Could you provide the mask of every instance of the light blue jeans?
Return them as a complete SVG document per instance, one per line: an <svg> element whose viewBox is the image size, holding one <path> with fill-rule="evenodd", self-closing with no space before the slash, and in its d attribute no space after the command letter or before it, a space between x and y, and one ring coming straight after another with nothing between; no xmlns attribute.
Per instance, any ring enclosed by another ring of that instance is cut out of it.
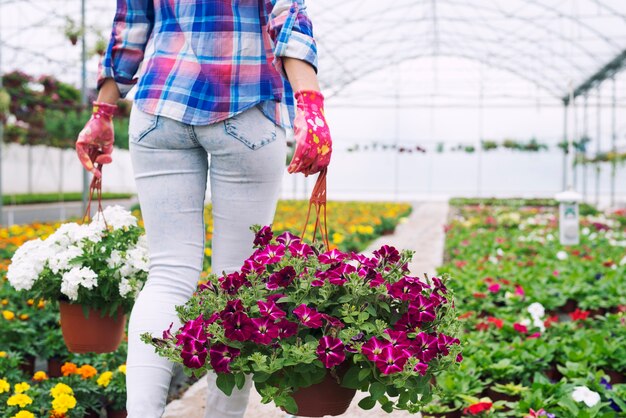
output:
<svg viewBox="0 0 626 418"><path fill-rule="evenodd" d="M209 173L214 225L212 241L212 271L218 274L239 270L244 260L252 253L253 234L249 228L254 224L266 225L272 222L285 167L286 149L284 129L277 126L254 107L224 122L203 126L191 126L166 118L147 114L134 107L131 112L129 132L131 157L149 246L150 262L149 278L138 298L130 317L127 368L128 418L157 418L162 416L174 365L155 354L154 349L140 341L140 334L147 332L158 337L173 322L175 331L180 326L174 306L185 304L195 291L203 264L205 237L203 214L207 177ZM235 391L231 397L226 397L214 384L215 377L210 375L206 417L221 418L238 418L244 416L251 382L241 391Z"/></svg>

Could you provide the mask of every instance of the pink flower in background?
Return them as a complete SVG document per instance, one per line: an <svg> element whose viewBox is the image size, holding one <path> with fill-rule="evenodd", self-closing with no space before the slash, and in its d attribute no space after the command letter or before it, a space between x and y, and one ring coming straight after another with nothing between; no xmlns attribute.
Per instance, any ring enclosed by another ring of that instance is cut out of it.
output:
<svg viewBox="0 0 626 418"><path fill-rule="evenodd" d="M324 336L319 342L316 352L319 358L327 369L340 364L346 359L345 351L345 347L343 343L340 339L330 336Z"/></svg>
<svg viewBox="0 0 626 418"><path fill-rule="evenodd" d="M492 293L496 293L499 292L500 288L501 287L499 283L493 283L495 284L491 284L488 288L488 291Z"/></svg>
<svg viewBox="0 0 626 418"><path fill-rule="evenodd" d="M522 286L520 285L516 285L515 288L515 295L522 296L520 297L525 297L525 292Z"/></svg>
<svg viewBox="0 0 626 418"><path fill-rule="evenodd" d="M526 326L519 323L514 323L513 327L515 331L525 334L528 332L528 328Z"/></svg>

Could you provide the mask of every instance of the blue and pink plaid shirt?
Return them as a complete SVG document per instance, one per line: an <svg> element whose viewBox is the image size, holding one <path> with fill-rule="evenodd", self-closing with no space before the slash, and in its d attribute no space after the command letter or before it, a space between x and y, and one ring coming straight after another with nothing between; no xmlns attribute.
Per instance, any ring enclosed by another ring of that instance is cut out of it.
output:
<svg viewBox="0 0 626 418"><path fill-rule="evenodd" d="M317 52L310 20L306 13L305 0L118 0L111 39L100 68L98 86L107 78L114 78L123 97L137 83L134 102L143 112L168 117L191 125L205 125L222 121L259 104L267 117L283 127L291 127L294 115L293 93L282 68L280 57L290 57L307 61L317 69ZM137 80L136 75L143 61L142 75Z"/></svg>

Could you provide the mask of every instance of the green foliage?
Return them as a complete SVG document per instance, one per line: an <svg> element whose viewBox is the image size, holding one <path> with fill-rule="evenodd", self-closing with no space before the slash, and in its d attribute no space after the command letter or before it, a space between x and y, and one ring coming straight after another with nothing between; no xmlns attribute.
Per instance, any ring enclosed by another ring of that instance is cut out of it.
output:
<svg viewBox="0 0 626 418"><path fill-rule="evenodd" d="M3 205L18 205L29 204L46 203L67 202L82 201L82 193L78 192L70 192L62 194L52 193L22 194L3 195ZM128 199L132 197L132 194L124 193L102 193L102 200L121 199Z"/></svg>

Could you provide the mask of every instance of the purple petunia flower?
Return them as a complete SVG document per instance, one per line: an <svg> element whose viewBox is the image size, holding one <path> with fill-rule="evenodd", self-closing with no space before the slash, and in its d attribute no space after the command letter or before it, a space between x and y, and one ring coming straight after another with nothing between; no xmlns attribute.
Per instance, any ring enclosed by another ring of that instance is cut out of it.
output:
<svg viewBox="0 0 626 418"><path fill-rule="evenodd" d="M323 264L331 264L340 262L344 260L348 255L337 249L334 249L321 254L318 257L319 262Z"/></svg>
<svg viewBox="0 0 626 418"><path fill-rule="evenodd" d="M283 288L289 286L293 281L296 276L296 270L291 266L286 266L279 271L271 274L268 279L266 285L267 289L271 290L275 290L282 287Z"/></svg>
<svg viewBox="0 0 626 418"><path fill-rule="evenodd" d="M258 301L257 304L260 310L261 316L268 317L273 320L283 319L286 315L286 312L281 309L277 306L275 302L270 302Z"/></svg>
<svg viewBox="0 0 626 418"><path fill-rule="evenodd" d="M241 272L247 275L251 273L262 274L265 270L265 265L257 261L253 258L248 258L250 259L245 260L243 265L241 268ZM256 253L251 257L256 257Z"/></svg>
<svg viewBox="0 0 626 418"><path fill-rule="evenodd" d="M392 264L398 262L400 259L400 254L396 248L392 246L387 245L383 245L380 249L373 252L374 255L379 259L381 263L390 263Z"/></svg>
<svg viewBox="0 0 626 418"><path fill-rule="evenodd" d="M420 375L425 376L428 368L428 364L421 362L420 362L414 367L414 371L417 371Z"/></svg>
<svg viewBox="0 0 626 418"><path fill-rule="evenodd" d="M447 289L446 287L440 279L436 277L432 277L431 280L433 284L435 292L439 292L443 294L447 294Z"/></svg>
<svg viewBox="0 0 626 418"><path fill-rule="evenodd" d="M357 274L365 280L369 284L370 288L378 287L379 286L386 282L385 281L381 273L377 272L374 268L370 267L365 267L358 270Z"/></svg>
<svg viewBox="0 0 626 418"><path fill-rule="evenodd" d="M263 249L257 252L254 257L254 261L263 265L274 264L279 262L285 254L286 250L285 246L281 244L276 245L269 245Z"/></svg>
<svg viewBox="0 0 626 418"><path fill-rule="evenodd" d="M375 258L370 258L362 254L352 252L349 257L350 259L358 262L359 263L359 267L363 267L374 268L377 266L377 261L379 261Z"/></svg>
<svg viewBox="0 0 626 418"><path fill-rule="evenodd" d="M273 237L273 233L270 226L263 226L256 234L253 242L254 246L259 247L263 247L269 244Z"/></svg>
<svg viewBox="0 0 626 418"><path fill-rule="evenodd" d="M226 337L235 341L245 341L251 338L252 335L256 330L249 317L243 312L236 312L223 321L223 325Z"/></svg>
<svg viewBox="0 0 626 418"><path fill-rule="evenodd" d="M376 337L371 337L366 343L362 345L361 350L362 354L364 354L369 360L373 362L377 361L379 357L382 353L384 348L392 346L389 342L380 340Z"/></svg>
<svg viewBox="0 0 626 418"><path fill-rule="evenodd" d="M177 341L176 345L178 346L183 345L191 341L197 341L203 343L207 341L207 336L204 330L204 321L202 315L200 315L195 319L187 322L180 328L179 332L176 336Z"/></svg>
<svg viewBox="0 0 626 418"><path fill-rule="evenodd" d="M301 238L293 234L288 231L286 231L277 237L276 241L281 244L282 244L286 247L290 247L290 245L295 243L299 243L301 242Z"/></svg>
<svg viewBox="0 0 626 418"><path fill-rule="evenodd" d="M439 354L438 345L438 341L436 337L430 334L423 332L419 332L415 338L412 343L411 351L415 357L425 363L429 363L433 359Z"/></svg>
<svg viewBox="0 0 626 418"><path fill-rule="evenodd" d="M460 344L460 340L456 338L451 337L442 333L437 336L437 347L439 351L443 356L447 356L449 353L449 347L455 344Z"/></svg>
<svg viewBox="0 0 626 418"><path fill-rule="evenodd" d="M314 252L308 244L299 242L295 242L289 245L289 250L292 256L298 258L307 258L314 254Z"/></svg>
<svg viewBox="0 0 626 418"><path fill-rule="evenodd" d="M254 318L250 320L254 328L251 338L255 342L264 345L269 345L274 338L278 338L280 330L278 326L274 324L274 322L271 318L267 317L261 318Z"/></svg>
<svg viewBox="0 0 626 418"><path fill-rule="evenodd" d="M304 304L300 304L293 312L300 321L301 324L309 328L319 328L323 325L322 320L323 319L322 315L313 308L309 308Z"/></svg>
<svg viewBox="0 0 626 418"><path fill-rule="evenodd" d="M329 315L325 314L321 314L324 320L326 320L329 326L340 329L344 328L345 326L339 319Z"/></svg>
<svg viewBox="0 0 626 418"><path fill-rule="evenodd" d="M420 294L410 302L409 307L409 314L414 322L431 322L436 319L435 306L433 302L428 298L421 294Z"/></svg>
<svg viewBox="0 0 626 418"><path fill-rule="evenodd" d="M388 336L386 338L392 346L406 351L407 358L412 354L410 353L411 341L408 339L406 331L399 331L387 329L383 332Z"/></svg>
<svg viewBox="0 0 626 418"><path fill-rule="evenodd" d="M284 339L288 338L297 334L298 328L298 324L285 319L284 319L276 324L279 328L279 338Z"/></svg>
<svg viewBox="0 0 626 418"><path fill-rule="evenodd" d="M344 351L345 347L343 343L340 339L330 336L325 336L320 339L316 352L319 358L327 369L339 365L345 360L346 356Z"/></svg>
<svg viewBox="0 0 626 418"><path fill-rule="evenodd" d="M239 298L234 300L229 300L226 304L225 308L219 313L221 319L226 320L234 314L240 312L244 311L243 303Z"/></svg>
<svg viewBox="0 0 626 418"><path fill-rule="evenodd" d="M389 345L383 349L381 353L377 358L376 365L380 372L387 375L396 373L401 372L408 359L405 352L399 348L395 348Z"/></svg>
<svg viewBox="0 0 626 418"><path fill-rule="evenodd" d="M183 360L183 364L187 367L195 369L201 368L205 364L207 355L207 350L204 342L196 340L190 340L184 343L181 353L181 356Z"/></svg>
<svg viewBox="0 0 626 418"><path fill-rule="evenodd" d="M419 281L412 280L408 277L404 277L397 282L392 284L387 284L388 294L394 298L400 300L411 300L415 299L419 295L420 295L423 288Z"/></svg>
<svg viewBox="0 0 626 418"><path fill-rule="evenodd" d="M250 282L246 278L244 274L238 272L234 272L229 274L224 277L219 278L220 287L229 295L235 295L240 288L245 285L250 287Z"/></svg>
<svg viewBox="0 0 626 418"><path fill-rule="evenodd" d="M232 347L227 346L223 344L219 343L214 345L210 348L209 354L210 358L210 363L214 371L218 373L230 373L230 369L229 365L234 359L240 355L240 350Z"/></svg>

